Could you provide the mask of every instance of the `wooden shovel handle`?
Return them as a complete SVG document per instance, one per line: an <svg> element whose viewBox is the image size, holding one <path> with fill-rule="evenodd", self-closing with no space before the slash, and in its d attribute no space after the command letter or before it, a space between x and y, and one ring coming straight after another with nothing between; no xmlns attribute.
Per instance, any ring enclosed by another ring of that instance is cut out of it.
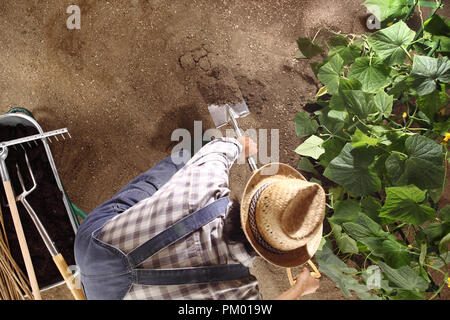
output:
<svg viewBox="0 0 450 320"><path fill-rule="evenodd" d="M61 253L59 253L53 257L53 259L57 267L64 279L68 288L69 288L72 294L76 300L86 300L85 296L81 288L76 288L76 286L73 280L74 280L73 275Z"/></svg>
<svg viewBox="0 0 450 320"><path fill-rule="evenodd" d="M42 300L39 287L33 266L31 258L22 226L16 203L15 197L13 191L10 181L3 181L3 183L13 221L23 259L25 264L26 269L32 290L33 295L35 300Z"/></svg>
<svg viewBox="0 0 450 320"><path fill-rule="evenodd" d="M311 274L312 277L317 279L321 277L321 275L319 271L315 265L311 260L309 260L307 261L311 268L314 270ZM287 275L291 286L295 284L295 282L292 275L291 268L286 268Z"/></svg>

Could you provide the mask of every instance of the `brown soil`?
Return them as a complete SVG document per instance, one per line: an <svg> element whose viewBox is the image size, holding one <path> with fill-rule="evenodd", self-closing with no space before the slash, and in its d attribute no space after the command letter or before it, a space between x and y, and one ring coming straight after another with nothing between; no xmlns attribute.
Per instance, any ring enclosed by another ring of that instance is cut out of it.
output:
<svg viewBox="0 0 450 320"><path fill-rule="evenodd" d="M366 10L361 0L337 1L299 1L291 0L269 1L204 0L188 1L137 0L106 1L76 0L81 9L81 30L67 30L66 25L66 8L74 1L31 1L0 3L0 112L6 112L10 107L21 106L32 111L45 131L67 126L74 139L51 147L59 173L72 201L87 213L104 202L130 180L169 154L171 133L177 128L192 129L194 120L202 120L204 129L214 127L206 107L213 97L225 98L241 92L253 113L239 122L242 128L280 129L280 161L296 167L299 158L293 151L298 144L292 120L296 114L317 91L318 85L307 61L294 60L297 36L312 37L320 27L326 26L339 32L365 33ZM289 286L285 272L259 261L256 269L264 299L273 298ZM238 196L250 174L247 165L235 165L231 171L231 189ZM342 299L343 295L325 276L318 292L306 298L325 299ZM238 86L230 85L227 95L214 85L214 79L233 77ZM71 298L67 293L50 291L46 298ZM220 66L225 66L229 72L223 70Z"/></svg>

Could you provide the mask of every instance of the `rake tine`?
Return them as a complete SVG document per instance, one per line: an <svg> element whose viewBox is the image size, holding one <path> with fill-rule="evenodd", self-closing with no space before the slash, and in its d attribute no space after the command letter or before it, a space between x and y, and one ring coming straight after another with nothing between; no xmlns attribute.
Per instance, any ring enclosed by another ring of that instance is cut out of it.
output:
<svg viewBox="0 0 450 320"><path fill-rule="evenodd" d="M72 139L72 138L69 132L67 130L67 133L70 139Z"/></svg>
<svg viewBox="0 0 450 320"><path fill-rule="evenodd" d="M57 135L55 135L54 138L55 138L58 143L59 141L57 137Z"/></svg>
<svg viewBox="0 0 450 320"><path fill-rule="evenodd" d="M34 140L36 146L38 146L38 144L36 140Z"/></svg>
<svg viewBox="0 0 450 320"><path fill-rule="evenodd" d="M45 138L51 143L53 142L51 140L50 137Z"/></svg>
<svg viewBox="0 0 450 320"><path fill-rule="evenodd" d="M66 139L64 135L65 134L61 134L62 137L65 141Z"/></svg>

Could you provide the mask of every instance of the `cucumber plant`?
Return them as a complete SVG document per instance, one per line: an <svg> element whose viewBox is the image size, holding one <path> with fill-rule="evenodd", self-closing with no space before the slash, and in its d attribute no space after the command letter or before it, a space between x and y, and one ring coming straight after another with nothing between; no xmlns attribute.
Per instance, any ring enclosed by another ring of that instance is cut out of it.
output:
<svg viewBox="0 0 450 320"><path fill-rule="evenodd" d="M437 205L446 184L446 172L449 161L447 143L450 138L449 101L450 77L450 20L438 15L437 11L442 5L440 1L435 2L430 15L418 30L413 30L405 23L408 18L423 1L391 0L367 0L365 4L369 10L377 6L382 28L369 34L344 34L328 30L332 34L323 45L316 39L322 28L312 40L302 37L298 39L297 59L312 59L311 68L322 85L311 104L316 108L310 112L300 111L294 119L296 135L304 140L295 151L300 155L299 170L310 173L315 181L320 181L327 191L327 221L330 231L324 236L316 257L321 271L330 277L347 297L355 294L363 299L434 299L449 282L450 205ZM432 277L432 269L440 276Z"/></svg>

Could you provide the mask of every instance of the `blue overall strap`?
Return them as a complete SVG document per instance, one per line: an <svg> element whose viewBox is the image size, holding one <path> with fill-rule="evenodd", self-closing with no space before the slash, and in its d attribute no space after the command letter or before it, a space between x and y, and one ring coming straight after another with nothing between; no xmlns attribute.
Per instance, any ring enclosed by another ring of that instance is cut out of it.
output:
<svg viewBox="0 0 450 320"><path fill-rule="evenodd" d="M165 248L181 239L217 218L219 216L225 213L229 200L228 196L215 201L203 208L187 216L152 238L133 250L127 255L131 266L136 267L146 260Z"/></svg>
<svg viewBox="0 0 450 320"><path fill-rule="evenodd" d="M189 215L135 249L128 254L128 260L132 268L133 278L133 283L144 285L174 285L183 284L206 283L220 281L226 281L246 278L250 276L249 269L240 264L221 265L198 267L170 269L135 269L138 265L170 245L185 237L225 213L229 200L228 196L227 198L222 198Z"/></svg>

